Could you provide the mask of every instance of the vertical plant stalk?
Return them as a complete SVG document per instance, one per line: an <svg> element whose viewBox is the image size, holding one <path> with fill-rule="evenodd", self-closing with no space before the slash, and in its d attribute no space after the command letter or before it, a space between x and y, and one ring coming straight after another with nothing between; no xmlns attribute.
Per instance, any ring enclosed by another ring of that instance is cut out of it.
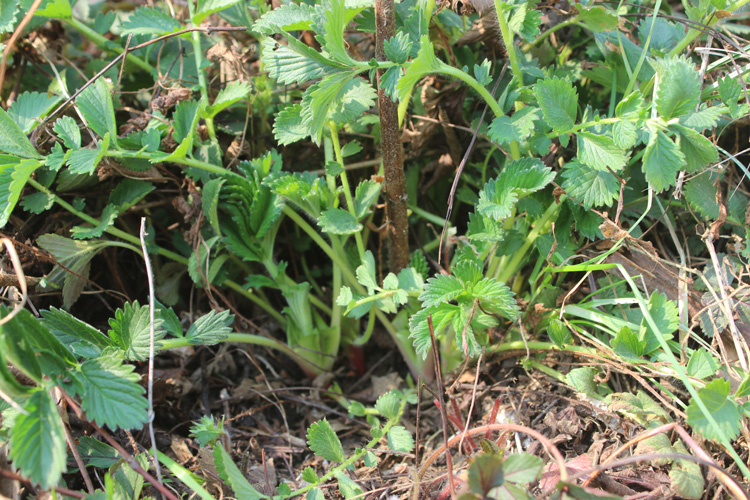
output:
<svg viewBox="0 0 750 500"><path fill-rule="evenodd" d="M152 457L157 479L160 483L162 481L160 465L157 456L157 448L153 423L154 419L153 400L153 382L155 347L155 300L153 274L150 260L147 249L146 240L146 217L141 217L140 240L147 274L147 278L149 293L149 348L148 371L147 393L148 401L148 418L149 434L152 447Z"/></svg>
<svg viewBox="0 0 750 500"><path fill-rule="evenodd" d="M378 100L380 112L381 136L381 148L385 177L387 246L390 270L395 273L408 266L409 258L407 199L403 160L403 152L401 143L397 104L387 95L382 87L381 81L384 71L380 68L377 72ZM375 0L376 36L376 47L375 56L378 61L387 61L383 43L395 35L395 5L393 0Z"/></svg>

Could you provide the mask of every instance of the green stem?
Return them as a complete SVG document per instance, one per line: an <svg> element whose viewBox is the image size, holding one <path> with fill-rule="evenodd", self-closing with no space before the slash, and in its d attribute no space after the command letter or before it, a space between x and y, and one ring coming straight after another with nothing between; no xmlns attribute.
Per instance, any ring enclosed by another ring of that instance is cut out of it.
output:
<svg viewBox="0 0 750 500"><path fill-rule="evenodd" d="M409 209L415 214L419 217L427 221L437 225L441 227L445 224L445 219L431 213L415 205L409 205Z"/></svg>
<svg viewBox="0 0 750 500"><path fill-rule="evenodd" d="M202 66L203 62L202 57L202 51L200 34L196 31L191 33L191 39L193 47L199 86L202 97L208 105L209 102L208 87L205 75ZM214 124L213 117L204 117L206 127L211 143L218 144ZM192 0L187 0L190 19L194 17L194 9ZM195 1L197 6L198 0Z"/></svg>
<svg viewBox="0 0 750 500"><path fill-rule="evenodd" d="M603 125L612 124L622 121L637 121L637 119L631 119L615 117L605 118L598 120L581 123L573 127L564 133L566 134L570 133L574 133L581 130L599 125ZM549 138L556 138L563 134L552 131L554 132L549 132L546 136Z"/></svg>
<svg viewBox="0 0 750 500"><path fill-rule="evenodd" d="M339 163L343 170L340 175L340 178L344 192L348 211L356 220L357 216L347 176L347 172L344 168L344 162L338 135L338 130L333 122L328 122L330 132L336 161ZM361 232L357 230L354 234L357 247L360 257L360 261L364 260L365 250L362 238Z"/></svg>
<svg viewBox="0 0 750 500"><path fill-rule="evenodd" d="M297 362L301 364L309 363L301 356L287 345L275 339L259 335L243 333L231 333L221 342L226 343L242 343L262 346L278 350L293 358ZM185 337L179 338L170 338L161 340L158 348L160 351L197 345L189 342Z"/></svg>
<svg viewBox="0 0 750 500"><path fill-rule="evenodd" d="M170 159L170 163L175 163L197 168L205 171L226 177L234 176L242 178L240 175L225 168L191 158L183 157L185 158ZM159 155L155 155L151 153L139 151L138 152L126 151L108 150L104 155L108 157L123 158L131 158L146 159L158 164L162 159Z"/></svg>
<svg viewBox="0 0 750 500"><path fill-rule="evenodd" d="M580 20L580 16L575 16L560 23L549 29L543 33L532 42L529 44L532 46L538 45L542 41L549 37L555 32L568 26L575 24Z"/></svg>
<svg viewBox="0 0 750 500"><path fill-rule="evenodd" d="M124 52L123 48L118 46L108 39L95 31L83 23L74 18L72 18L65 21L75 29L82 33L87 39L92 41L98 46L104 50L108 50L120 54ZM147 72L151 73L155 70L149 63L131 53L129 53L126 58L130 62L134 64Z"/></svg>
<svg viewBox="0 0 750 500"><path fill-rule="evenodd" d="M501 0L494 0L494 4L497 16L498 23L505 46L507 50L513 75L518 81L521 87L523 84L523 77L518 60L518 55L514 43L513 34L510 29L507 22L504 11L501 5Z"/></svg>
<svg viewBox="0 0 750 500"><path fill-rule="evenodd" d="M464 82L474 89L487 103L495 115L497 117L505 115L497 101L488 90L475 79L463 71L453 67L443 64L441 67L440 72L456 78Z"/></svg>
<svg viewBox="0 0 750 500"><path fill-rule="evenodd" d="M563 194L558 201L550 205L540 219L535 225L534 229L528 234L524 243L520 249L515 254L508 264L502 268L498 277L498 281L505 283L513 276L524 259L527 258L530 248L541 234L549 229L551 222L556 216L563 201L567 198Z"/></svg>

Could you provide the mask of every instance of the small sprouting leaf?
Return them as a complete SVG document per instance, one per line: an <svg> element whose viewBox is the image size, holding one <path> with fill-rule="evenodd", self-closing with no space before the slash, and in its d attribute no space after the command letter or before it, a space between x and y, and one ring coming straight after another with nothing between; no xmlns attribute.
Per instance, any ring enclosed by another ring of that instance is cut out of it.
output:
<svg viewBox="0 0 750 500"><path fill-rule="evenodd" d="M616 172L620 171L626 166L627 158L623 150L615 144L611 138L603 135L598 135L583 131L576 134L578 147L578 158L580 162L592 168L607 171L607 167Z"/></svg>
<svg viewBox="0 0 750 500"><path fill-rule="evenodd" d="M358 220L366 216L369 212L370 208L378 199L383 184L370 180L365 180L360 182L355 191L354 204L355 212Z"/></svg>
<svg viewBox="0 0 750 500"><path fill-rule="evenodd" d="M339 208L330 208L321 214L318 223L322 231L331 234L341 235L352 234L361 231L363 227L351 213L346 210Z"/></svg>
<svg viewBox="0 0 750 500"><path fill-rule="evenodd" d="M256 490L247 480L243 474L232 460L231 457L221 444L216 444L213 451L214 464L219 475L232 489L236 498L247 500L260 500L267 497Z"/></svg>
<svg viewBox="0 0 750 500"><path fill-rule="evenodd" d="M578 95L575 89L570 82L562 79L556 78L551 79L547 78L537 83L534 88L534 93L541 108L545 118L554 131L561 134L565 133L574 126L577 114Z"/></svg>
<svg viewBox="0 0 750 500"><path fill-rule="evenodd" d="M310 448L317 456L330 461L339 462L343 462L346 458L343 448L338 438L327 420L324 419L312 424L308 430L307 437L308 444Z"/></svg>
<svg viewBox="0 0 750 500"><path fill-rule="evenodd" d="M106 229L113 225L119 214L117 209L112 205L110 204L106 206L101 215L99 224L95 226L75 226L71 228L71 236L75 239L88 239L100 237Z"/></svg>
<svg viewBox="0 0 750 500"><path fill-rule="evenodd" d="M741 410L735 401L729 398L730 388L730 383L722 378L717 378L708 383L697 393L716 422L717 427L710 423L694 400L690 401L687 410L688 423L701 433L707 439L719 439L719 428L725 436L733 441L739 434L741 421Z"/></svg>
<svg viewBox="0 0 750 500"><path fill-rule="evenodd" d="M375 405L375 409L383 416L388 419L394 419L398 414L400 403L400 399L393 391L389 391L378 398Z"/></svg>
<svg viewBox="0 0 750 500"><path fill-rule="evenodd" d="M227 85L217 96L212 105L208 106L206 113L209 118L214 116L224 109L241 100L248 96L251 90L251 86L247 82L235 81Z"/></svg>
<svg viewBox="0 0 750 500"><path fill-rule="evenodd" d="M89 86L77 97L76 102L86 121L88 126L102 138L109 134L110 140L116 144L117 133L115 121L113 104L108 85L103 78L98 78L95 83Z"/></svg>
<svg viewBox="0 0 750 500"><path fill-rule="evenodd" d="M586 210L598 206L611 206L612 202L619 196L620 184L615 176L610 172L592 168L575 161L570 161L563 168L562 175L564 179L562 187L570 197L581 203Z"/></svg>
<svg viewBox="0 0 750 500"><path fill-rule="evenodd" d="M52 307L50 310L41 311L44 326L56 337L76 356L88 358L98 357L107 347L115 347L115 343L101 332L90 325L78 319L66 311Z"/></svg>
<svg viewBox="0 0 750 500"><path fill-rule="evenodd" d="M693 64L684 57L677 57L669 59L657 59L653 64L659 77L655 101L657 110L663 119L667 120L693 112L700 101L700 77Z"/></svg>
<svg viewBox="0 0 750 500"><path fill-rule="evenodd" d="M211 415L205 415L190 428L190 433L199 443L201 447L204 447L215 442L220 437L225 434L223 419L216 421Z"/></svg>
<svg viewBox="0 0 750 500"><path fill-rule="evenodd" d="M473 460L469 469L468 480L469 489L473 492L482 495L482 497L487 498L490 491L495 488L502 486L505 480L503 466L503 461L500 456L493 454L481 454Z"/></svg>
<svg viewBox="0 0 750 500"><path fill-rule="evenodd" d="M8 110L9 117L17 123L21 130L25 133L30 132L35 125L50 111L55 104L60 101L60 97L55 95L50 96L46 93L32 92L24 92L18 96L16 100Z"/></svg>
<svg viewBox="0 0 750 500"><path fill-rule="evenodd" d="M387 434L388 445L391 450L399 452L410 453L414 448L414 441L412 436L408 430L402 426L393 426Z"/></svg>
<svg viewBox="0 0 750 500"><path fill-rule="evenodd" d="M122 30L123 34L144 35L162 35L179 30L182 26L179 21L163 11L152 7L138 7L122 24Z"/></svg>
<svg viewBox="0 0 750 500"><path fill-rule="evenodd" d="M195 25L200 25L203 20L210 15L228 8L238 3L241 0L204 0L202 1L198 1L198 7L197 12L193 15L192 20Z"/></svg>
<svg viewBox="0 0 750 500"><path fill-rule="evenodd" d="M320 479L318 475L315 472L313 468L308 466L303 471L301 475L301 479L306 482L312 484L317 484Z"/></svg>
<svg viewBox="0 0 750 500"><path fill-rule="evenodd" d="M439 274L427 280L424 290L419 298L425 308L436 306L442 303L450 302L466 291L463 284L457 277L449 275Z"/></svg>
<svg viewBox="0 0 750 500"><path fill-rule="evenodd" d="M141 306L137 301L126 304L115 312L115 317L109 320L110 329L109 336L119 347L125 351L125 356L131 360L142 361L147 359L149 355L150 337L150 318L148 305ZM164 338L166 332L161 327L162 319L155 316L154 327L155 331L154 336L157 349L160 340Z"/></svg>
<svg viewBox="0 0 750 500"><path fill-rule="evenodd" d="M480 65L474 64L474 75L479 84L485 86L490 84L492 80L491 75L491 62L486 58Z"/></svg>
<svg viewBox="0 0 750 500"><path fill-rule="evenodd" d="M400 64L404 64L407 60L412 48L412 43L408 34L404 31L398 31L396 35L384 41L384 49L386 57L391 61Z"/></svg>
<svg viewBox="0 0 750 500"><path fill-rule="evenodd" d="M217 314L215 310L212 310L195 321L190 327L185 335L186 340L192 344L201 345L212 345L225 340L232 331L230 325L234 320L234 316L230 314L228 310L223 311Z"/></svg>
<svg viewBox="0 0 750 500"><path fill-rule="evenodd" d="M43 390L36 390L24 404L25 413L20 413L15 419L10 436L10 457L13 461L13 465L20 470L23 476L27 477L46 490L57 485L66 469L66 462L67 454L66 450L65 433L55 402L48 392Z"/></svg>
<svg viewBox="0 0 750 500"><path fill-rule="evenodd" d="M687 372L689 376L704 379L715 374L716 370L721 366L718 360L702 347L696 350L690 358L687 365Z"/></svg>
<svg viewBox="0 0 750 500"><path fill-rule="evenodd" d="M16 158L8 158L12 162L19 162L3 164L0 160L0 228L4 227L7 223L20 197L22 191L28 180L35 170L41 166L40 162L33 160L19 160ZM0 124L0 129L2 128L2 124Z"/></svg>
<svg viewBox="0 0 750 500"><path fill-rule="evenodd" d="M6 153L24 158L41 158L17 123L4 110L0 109L0 152Z"/></svg>
<svg viewBox="0 0 750 500"><path fill-rule="evenodd" d="M139 428L146 422L148 402L143 396L145 390L138 383L140 376L133 372L134 366L123 363L122 359L112 354L105 354L97 358L87 360L81 365L79 375L85 395L80 406L86 411L87 417L101 426L105 425L113 429L134 429Z"/></svg>
<svg viewBox="0 0 750 500"><path fill-rule="evenodd" d="M686 166L686 160L684 155L677 145L661 130L652 131L651 136L643 157L643 163L642 168L649 185L658 193L667 189L675 183L676 176L678 171Z"/></svg>
<svg viewBox="0 0 750 500"><path fill-rule="evenodd" d="M60 139L62 139L66 147L70 149L77 149L81 147L81 132L75 120L68 116L64 116L55 121L53 129Z"/></svg>

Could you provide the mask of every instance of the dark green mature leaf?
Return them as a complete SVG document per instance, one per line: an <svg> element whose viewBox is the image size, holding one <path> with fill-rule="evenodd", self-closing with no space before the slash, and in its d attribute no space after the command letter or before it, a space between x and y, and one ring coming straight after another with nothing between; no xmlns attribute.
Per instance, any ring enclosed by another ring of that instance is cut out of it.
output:
<svg viewBox="0 0 750 500"><path fill-rule="evenodd" d="M324 459L335 462L343 462L346 458L343 448L338 438L327 420L324 419L312 424L308 429L307 438L308 444L311 450L318 456Z"/></svg>
<svg viewBox="0 0 750 500"><path fill-rule="evenodd" d="M626 327L622 327L619 331L611 343L613 351L618 355L625 358L636 359L640 358L646 351L646 341L641 339L637 333Z"/></svg>
<svg viewBox="0 0 750 500"><path fill-rule="evenodd" d="M345 45L344 31L347 23L345 0L326 0L325 5L326 11L323 36L325 49L333 59L348 66L355 62L347 52Z"/></svg>
<svg viewBox="0 0 750 500"><path fill-rule="evenodd" d="M76 356L87 358L93 358L101 355L102 351L109 347L115 347L115 343L101 332L90 325L78 319L66 311L52 307L50 310L41 311L44 326L56 337Z"/></svg>
<svg viewBox="0 0 750 500"><path fill-rule="evenodd" d="M718 151L711 141L693 129L674 124L670 128L678 132L679 146L686 160L686 171L691 172L696 172L701 170L708 165L719 161Z"/></svg>
<svg viewBox="0 0 750 500"><path fill-rule="evenodd" d="M102 138L109 134L110 140L116 145L117 132L115 123L114 110L112 100L108 86L103 78L99 78L96 82L88 87L77 97L76 102L86 121L88 126Z"/></svg>
<svg viewBox="0 0 750 500"><path fill-rule="evenodd" d="M27 414L21 413L16 417L10 437L10 457L13 461L14 467L18 468L23 476L28 478L45 490L57 485L66 469L66 446L64 429L55 402L48 392L44 390L36 390L23 406Z"/></svg>
<svg viewBox="0 0 750 500"><path fill-rule="evenodd" d="M0 109L0 152L6 153L24 158L41 158L17 123L4 110Z"/></svg>
<svg viewBox="0 0 750 500"><path fill-rule="evenodd" d="M23 133L29 133L32 129L60 100L60 96L50 96L45 93L33 92L24 92L18 96L16 100L8 110L9 117L17 123Z"/></svg>
<svg viewBox="0 0 750 500"><path fill-rule="evenodd" d="M6 225L26 183L35 170L41 166L41 163L35 160L23 160L11 157L0 158L0 229ZM7 161L10 163L3 163Z"/></svg>
<svg viewBox="0 0 750 500"><path fill-rule="evenodd" d="M81 365L79 375L84 391L81 406L86 411L87 417L101 426L105 425L113 429L138 429L146 422L148 402L143 396L145 390L138 383L140 376L133 372L134 367L123 363L122 359L111 353L106 353L98 358L87 360Z"/></svg>
<svg viewBox="0 0 750 500"><path fill-rule="evenodd" d="M578 158L580 162L594 169L608 171L607 168L611 169L616 172L622 171L627 161L627 157L623 150L618 146L614 142L611 138L603 135L598 135L582 131L576 134L578 147Z"/></svg>
<svg viewBox="0 0 750 500"><path fill-rule="evenodd" d="M717 378L708 383L697 393L716 422L718 427L713 426L702 412L693 399L688 406L687 411L688 423L701 433L707 439L719 439L719 433L717 429L721 430L726 437L732 440L739 436L741 417L740 408L734 400L729 398L730 390L730 383L722 378Z"/></svg>
<svg viewBox="0 0 750 500"><path fill-rule="evenodd" d="M545 118L554 131L560 134L567 133L575 124L577 113L578 96L576 90L571 83L565 80L557 78L547 78L535 84L534 93L541 108Z"/></svg>
<svg viewBox="0 0 750 500"><path fill-rule="evenodd" d="M495 180L488 181L479 195L479 200L477 204L477 211L486 217L497 220L503 219L509 216L512 212L513 207L519 198L545 188L554 178L555 174L538 159L524 158L509 163Z"/></svg>
<svg viewBox="0 0 750 500"><path fill-rule="evenodd" d="M650 186L658 193L663 191L674 185L677 172L685 167L687 163L684 154L679 148L664 132L658 130L652 132L650 139L643 158L643 171Z"/></svg>
<svg viewBox="0 0 750 500"><path fill-rule="evenodd" d="M655 100L657 110L663 119L667 120L693 112L700 101L700 77L692 62L683 57L656 60L653 64L659 77L657 92Z"/></svg>
<svg viewBox="0 0 750 500"><path fill-rule="evenodd" d="M229 325L234 321L234 315L231 315L228 310L223 311L218 314L213 310L202 316L192 324L186 333L185 337L191 344L206 345L212 345L225 340L232 330Z"/></svg>
<svg viewBox="0 0 750 500"><path fill-rule="evenodd" d="M124 352L127 359L141 361L148 359L150 342L150 329L149 306L145 305L141 306L137 301L126 304L115 312L115 317L108 320L111 329L108 333L110 337ZM154 327L155 331L154 336L157 349L160 340L164 338L166 332L161 327L162 319L155 316Z"/></svg>
<svg viewBox="0 0 750 500"><path fill-rule="evenodd" d="M122 24L122 31L124 34L143 35L162 35L179 30L182 26L179 21L163 11L152 7L138 7Z"/></svg>
<svg viewBox="0 0 750 500"><path fill-rule="evenodd" d="M120 182L110 194L108 203L114 205L117 210L122 213L143 199L148 194L156 188L151 182L143 180L126 178Z"/></svg>
<svg viewBox="0 0 750 500"><path fill-rule="evenodd" d="M246 500L260 500L268 497L257 491L247 480L244 475L234 463L229 454L221 444L216 444L213 451L214 464L220 476L233 490L236 498Z"/></svg>
<svg viewBox="0 0 750 500"><path fill-rule="evenodd" d="M95 226L75 226L71 228L71 234L74 239L88 239L100 237L109 227L113 225L119 214L117 209L112 205L110 204L106 206L101 215L99 224Z"/></svg>
<svg viewBox="0 0 750 500"><path fill-rule="evenodd" d="M620 184L617 179L612 173L587 166L575 161L570 161L563 168L562 175L564 179L562 187L570 197L583 204L585 210L598 206L611 206L612 202L619 197Z"/></svg>
<svg viewBox="0 0 750 500"><path fill-rule="evenodd" d="M21 201L21 205L25 211L35 214L39 214L49 209L53 206L55 197L53 195L41 192L27 194Z"/></svg>
<svg viewBox="0 0 750 500"><path fill-rule="evenodd" d="M340 235L352 234L361 231L363 226L357 220L354 215L343 209L337 208L330 208L321 214L318 220L318 224L323 232Z"/></svg>

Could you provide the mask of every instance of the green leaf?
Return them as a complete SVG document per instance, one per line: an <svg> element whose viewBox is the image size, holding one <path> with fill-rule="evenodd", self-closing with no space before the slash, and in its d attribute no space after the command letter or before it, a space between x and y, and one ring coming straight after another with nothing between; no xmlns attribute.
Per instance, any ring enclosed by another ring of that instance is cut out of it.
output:
<svg viewBox="0 0 750 500"><path fill-rule="evenodd" d="M690 460L678 460L669 473L672 489L679 497L689 499L698 499L702 498L705 492L705 483L700 465ZM676 450L680 453L688 453L682 444L678 442L675 447L683 448Z"/></svg>
<svg viewBox="0 0 750 500"><path fill-rule="evenodd" d="M356 233L362 230L363 226L357 220L354 215L343 209L337 208L330 208L321 214L318 223L322 231L331 234L344 235Z"/></svg>
<svg viewBox="0 0 750 500"><path fill-rule="evenodd" d="M306 482L312 484L317 484L320 479L315 472L313 468L308 466L303 471L301 475L301 479Z"/></svg>
<svg viewBox="0 0 750 500"><path fill-rule="evenodd" d="M110 338L123 350L127 359L141 361L148 359L150 342L150 329L149 306L145 305L141 306L137 301L126 304L115 312L115 317L108 320L111 329L108 333ZM162 319L155 317L154 326L154 336L156 349L160 345L158 341L164 338L165 332L161 327Z"/></svg>
<svg viewBox="0 0 750 500"><path fill-rule="evenodd" d="M471 491L482 495L482 497L487 498L490 491L504 484L505 479L502 459L498 455L492 454L481 454L473 460L469 469L468 480L468 484Z"/></svg>
<svg viewBox="0 0 750 500"><path fill-rule="evenodd" d="M713 426L702 412L694 400L690 401L687 410L688 423L703 435L706 439L719 440L718 428L732 441L739 436L741 420L741 413L737 403L728 397L730 392L730 383L724 379L718 378L708 383L697 393L716 422L718 427Z"/></svg>
<svg viewBox="0 0 750 500"><path fill-rule="evenodd" d="M538 479L542 472L543 466L543 462L541 458L527 453L519 453L508 456L503 463L503 469L505 480L520 483L529 483Z"/></svg>
<svg viewBox="0 0 750 500"><path fill-rule="evenodd" d="M66 469L66 461L67 455L64 429L55 402L46 390L36 390L23 406L27 414L21 413L16 417L10 436L10 457L13 461L14 467L18 468L23 476L28 478L45 490L57 485Z"/></svg>
<svg viewBox="0 0 750 500"><path fill-rule="evenodd" d="M548 185L554 178L555 174L538 159L524 158L509 163L495 180L488 181L479 195L479 199L476 210L484 216L498 221L511 215L513 208L519 198L542 189Z"/></svg>
<svg viewBox="0 0 750 500"><path fill-rule="evenodd" d="M34 148L24 133L14 119L9 116L4 110L0 109L0 152L6 153L24 158L42 158Z"/></svg>
<svg viewBox="0 0 750 500"><path fill-rule="evenodd" d="M404 426L393 426L387 434L387 439L388 445L391 450L399 452L410 453L414 448L414 441L410 432Z"/></svg>
<svg viewBox="0 0 750 500"><path fill-rule="evenodd" d="M33 160L20 160L16 158L10 158L11 161L18 161L19 163L0 164L0 228L4 227L7 223L20 197L22 191L28 180L37 168L41 166L40 162Z"/></svg>
<svg viewBox="0 0 750 500"><path fill-rule="evenodd" d="M81 132L75 120L68 116L63 116L55 121L53 129L58 136L64 143L67 148L72 149L77 149L81 147Z"/></svg>
<svg viewBox="0 0 750 500"><path fill-rule="evenodd" d="M382 186L382 184L371 180L365 180L359 183L355 191L354 204L354 209L358 220L369 214L371 206L378 200Z"/></svg>
<svg viewBox="0 0 750 500"><path fill-rule="evenodd" d="M8 110L8 116L17 123L24 134L29 133L32 129L60 100L60 96L49 96L45 93L33 92L24 92L17 97L16 101L12 104Z"/></svg>
<svg viewBox="0 0 750 500"><path fill-rule="evenodd" d="M424 290L419 298L425 308L436 306L442 303L450 302L465 292L464 285L457 277L449 275L439 274L427 280Z"/></svg>
<svg viewBox="0 0 750 500"><path fill-rule="evenodd" d="M179 21L163 11L159 9L151 7L138 7L122 24L122 33L126 35L130 34L137 35L162 35L179 30L182 26Z"/></svg>
<svg viewBox="0 0 750 500"><path fill-rule="evenodd" d="M300 47L293 43L289 46L283 45L271 38L266 38L261 42L262 52L262 60L271 78L282 84L302 83L340 71L340 66L334 61L327 59L314 50L306 46Z"/></svg>
<svg viewBox="0 0 750 500"><path fill-rule="evenodd" d="M195 321L190 327L186 333L185 337L191 344L202 345L213 345L226 339L232 330L229 325L234 321L234 316L230 314L228 310L223 311L217 314L215 310L212 310Z"/></svg>
<svg viewBox="0 0 750 500"><path fill-rule="evenodd" d="M78 241L66 238L56 234L45 234L38 238L37 243L40 247L52 254L59 263L48 276L48 280L53 283L63 283L63 304L67 309L75 302L82 291L88 277L91 259L100 251L111 244L107 241Z"/></svg>
<svg viewBox="0 0 750 500"><path fill-rule="evenodd" d="M63 20L72 18L72 9L68 0L51 0L35 12L35 15L54 18Z"/></svg>
<svg viewBox="0 0 750 500"><path fill-rule="evenodd" d="M207 117L213 117L221 111L248 96L252 89L249 83L238 81L234 81L229 84L222 90L218 94L212 105L207 108Z"/></svg>
<svg viewBox="0 0 750 500"><path fill-rule="evenodd" d="M344 32L347 22L344 0L328 0L325 5L326 11L323 36L325 49L333 59L348 66L352 65L354 61L347 52L345 45Z"/></svg>
<svg viewBox="0 0 750 500"><path fill-rule="evenodd" d="M117 210L113 205L110 204L106 206L101 215L99 224L95 226L75 226L71 228L71 234L74 239L88 239L100 237L106 229L113 225L119 214Z"/></svg>
<svg viewBox="0 0 750 500"><path fill-rule="evenodd" d="M320 488L311 488L313 489L309 490L306 496L306 500L325 500L325 496L323 492Z"/></svg>
<svg viewBox="0 0 750 500"><path fill-rule="evenodd" d="M215 421L213 417L209 415L205 415L190 428L190 433L199 443L202 448L210 444L214 444L218 438L225 434L223 419Z"/></svg>
<svg viewBox="0 0 750 500"><path fill-rule="evenodd" d="M268 498L257 491L247 480L244 475L234 463L229 455L222 445L217 443L214 447L213 454L214 464L219 475L232 489L236 498L244 500L258 500Z"/></svg>
<svg viewBox="0 0 750 500"><path fill-rule="evenodd" d="M370 250L366 250L364 257L361 265L356 268L356 276L359 283L367 288L369 294L373 294L374 290L378 288L376 276L376 269L374 256Z"/></svg>
<svg viewBox="0 0 750 500"><path fill-rule="evenodd" d="M495 118L490 125L488 132L490 139L494 142L501 144L508 144L513 141L524 142L534 133L535 121L541 118L541 113L538 107L527 106L516 112L510 117L503 115Z"/></svg>
<svg viewBox="0 0 750 500"><path fill-rule="evenodd" d="M400 399L393 391L389 391L378 398L375 404L375 409L384 417L388 419L396 418L398 415L400 404Z"/></svg>
<svg viewBox="0 0 750 500"><path fill-rule="evenodd" d="M558 78L547 78L537 83L534 87L534 94L548 124L556 133L563 134L570 130L575 124L577 113L578 96L576 90L569 81Z"/></svg>
<svg viewBox="0 0 750 500"><path fill-rule="evenodd" d="M679 146L686 160L686 165L685 170L689 172L697 172L711 164L719 161L719 157L717 149L712 142L701 134L692 129L678 125L672 125L670 128L678 132Z"/></svg>
<svg viewBox="0 0 750 500"><path fill-rule="evenodd" d="M562 175L564 179L562 187L570 197L581 203L586 210L600 206L609 206L619 197L620 184L616 177L610 172L592 168L575 161L570 161L563 168Z"/></svg>
<svg viewBox="0 0 750 500"><path fill-rule="evenodd" d="M311 450L318 456L324 459L335 462L343 462L346 458L343 448L337 436L326 419L324 419L312 424L308 430L307 437L308 444Z"/></svg>
<svg viewBox="0 0 750 500"><path fill-rule="evenodd" d="M640 338L638 334L627 327L622 327L612 341L611 345L614 352L618 355L628 359L638 359L646 352L646 342Z"/></svg>
<svg viewBox="0 0 750 500"><path fill-rule="evenodd" d="M584 24L588 29L594 32L600 32L613 30L617 28L618 22L618 17L601 6L595 6L595 7L588 9L579 6L579 14L578 18L580 23Z"/></svg>
<svg viewBox="0 0 750 500"><path fill-rule="evenodd" d="M14 29L17 13L19 13L19 0L0 0L0 33L12 32Z"/></svg>
<svg viewBox="0 0 750 500"><path fill-rule="evenodd" d="M655 101L657 110L662 118L666 120L693 112L700 101L700 77L693 64L682 56L676 58L656 60L653 64L658 76L658 84Z"/></svg>
<svg viewBox="0 0 750 500"><path fill-rule="evenodd" d="M41 192L37 192L25 196L21 201L21 205L25 211L35 214L39 214L50 209L53 205L55 200L54 195Z"/></svg>
<svg viewBox="0 0 750 500"><path fill-rule="evenodd" d="M443 63L438 60L434 53L434 48L430 40L428 35L422 35L420 42L420 47L417 56L407 68L403 75L398 80L397 86L399 105L399 117L403 116L409 103L414 86L426 75L439 72L443 67Z"/></svg>
<svg viewBox="0 0 750 500"><path fill-rule="evenodd" d="M266 13L255 22L252 29L257 32L267 35L283 32L312 30L312 26L319 14L317 8L306 4L288 3L290 4L284 4Z"/></svg>
<svg viewBox="0 0 750 500"><path fill-rule="evenodd" d="M43 325L75 355L79 357L90 358L98 357L104 349L115 346L115 343L101 332L90 325L78 319L66 311L52 307L50 310L42 310Z"/></svg>
<svg viewBox="0 0 750 500"><path fill-rule="evenodd" d="M337 479L339 491L344 499L350 499L354 500L364 497L365 493L359 485L341 470L335 470L334 475Z"/></svg>
<svg viewBox="0 0 750 500"><path fill-rule="evenodd" d="M110 138L109 134L105 134L104 138L96 144L93 149L77 149L69 151L67 158L67 162L69 166L70 173L88 175L93 174L96 168L106 153L109 146Z"/></svg>
<svg viewBox="0 0 750 500"><path fill-rule="evenodd" d="M281 145L288 145L300 140L304 140L308 135L308 128L301 117L302 107L300 103L287 106L277 114L274 124L274 135L277 141Z"/></svg>
<svg viewBox="0 0 750 500"><path fill-rule="evenodd" d="M642 160L643 164L642 168L649 185L658 193L663 191L674 185L676 176L678 171L686 166L686 160L684 155L677 145L664 133L660 129L652 132Z"/></svg>
<svg viewBox="0 0 750 500"><path fill-rule="evenodd" d="M108 203L112 205L121 213L127 210L136 204L152 191L156 188L151 182L137 179L125 178L114 188L110 194Z"/></svg>
<svg viewBox="0 0 750 500"><path fill-rule="evenodd" d="M524 2L514 8L508 21L508 27L527 41L533 41L540 33L539 25L541 24L541 12L535 9L535 5L528 2Z"/></svg>
<svg viewBox="0 0 750 500"><path fill-rule="evenodd" d="M704 379L715 374L716 370L721 366L718 360L701 347L696 350L690 358L687 365L687 372L689 376Z"/></svg>
<svg viewBox="0 0 750 500"><path fill-rule="evenodd" d="M81 112L86 120L88 126L102 138L109 134L110 140L116 145L117 132L115 123L114 110L109 88L104 79L100 78L93 84L89 86L77 97L76 102Z"/></svg>
<svg viewBox="0 0 750 500"><path fill-rule="evenodd" d="M200 25L203 20L210 15L228 8L238 3L241 0L205 0L201 1L199 0L197 12L193 15L192 20L195 25Z"/></svg>
<svg viewBox="0 0 750 500"><path fill-rule="evenodd" d="M607 167L616 172L620 171L624 168L627 161L627 157L623 150L615 144L613 140L609 137L601 135L597 135L587 132L581 131L576 134L578 147L578 158L580 162L592 168L599 170L607 171Z"/></svg>
<svg viewBox="0 0 750 500"><path fill-rule="evenodd" d="M145 391L139 384L140 376L133 372L134 367L123 363L122 359L110 353L94 359L86 360L80 367L79 377L83 386L84 394L81 405L89 419L101 426L105 425L112 429L138 429L146 422L148 417L147 413L148 401L142 396Z"/></svg>
<svg viewBox="0 0 750 500"><path fill-rule="evenodd" d="M182 101L177 104L173 116L173 124L174 132L173 137L177 143L183 142L188 136L192 136L195 131L193 127L194 119L198 111L200 103L194 100L189 100L187 101Z"/></svg>
<svg viewBox="0 0 750 500"><path fill-rule="evenodd" d="M644 109L644 102L640 90L636 90L622 99L617 105L615 111L617 118L639 118Z"/></svg>
<svg viewBox="0 0 750 500"><path fill-rule="evenodd" d="M572 343L572 336L570 331L566 325L561 321L557 319L552 319L547 329L547 332L551 341L561 349L567 344Z"/></svg>
<svg viewBox="0 0 750 500"><path fill-rule="evenodd" d="M624 150L628 150L636 145L638 138L637 129L635 123L623 120L615 123L612 127L612 138L615 145Z"/></svg>
<svg viewBox="0 0 750 500"><path fill-rule="evenodd" d="M720 117L727 109L723 106L718 105L707 107L696 112L692 112L686 115L679 117L679 124L695 129L699 131L716 126Z"/></svg>
<svg viewBox="0 0 750 500"><path fill-rule="evenodd" d="M404 64L407 60L413 45L408 34L403 31L398 31L396 35L384 41L384 51L386 56L389 60L398 64Z"/></svg>

